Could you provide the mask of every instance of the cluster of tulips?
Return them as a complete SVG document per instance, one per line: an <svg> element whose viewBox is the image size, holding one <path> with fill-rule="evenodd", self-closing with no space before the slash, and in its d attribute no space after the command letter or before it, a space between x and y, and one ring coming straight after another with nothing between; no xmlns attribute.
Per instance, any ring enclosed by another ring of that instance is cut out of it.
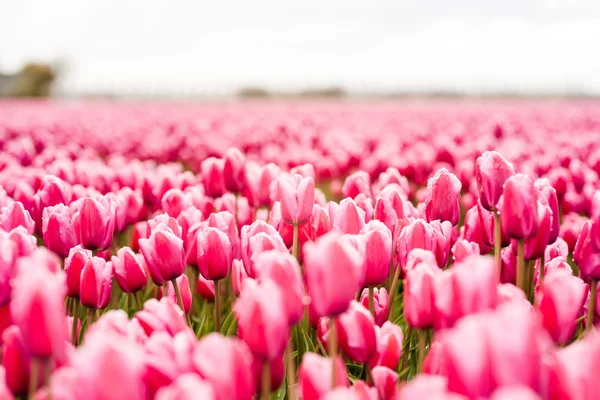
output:
<svg viewBox="0 0 600 400"><path fill-rule="evenodd" d="M309 400L515 399L600 400L594 384L600 375L600 337L593 325L600 322L600 185L600 119L592 106L529 106L525 111L509 105L497 105L504 117L478 108L399 108L389 105L307 105L303 107L251 104L241 108L209 105L195 117L196 105L82 105L5 102L0 107L0 259L0 399L107 400L127 399L188 400L302 399Z"/></svg>

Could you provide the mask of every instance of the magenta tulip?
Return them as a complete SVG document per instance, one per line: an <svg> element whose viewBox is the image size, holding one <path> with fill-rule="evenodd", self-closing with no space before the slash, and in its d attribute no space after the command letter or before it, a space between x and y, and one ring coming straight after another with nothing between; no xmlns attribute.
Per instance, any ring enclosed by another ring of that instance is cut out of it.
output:
<svg viewBox="0 0 600 400"><path fill-rule="evenodd" d="M54 252L61 257L66 257L69 253L70 249L77 244L77 238L73 223L73 218L70 208L62 204L59 204L54 206L48 207L43 210L42 225L42 229L45 247Z"/></svg>
<svg viewBox="0 0 600 400"><path fill-rule="evenodd" d="M113 268L112 263L105 260L99 257L90 257L86 262L81 272L80 285L80 301L83 306L94 309L102 309L107 307L109 303L111 295L113 272Z"/></svg>
<svg viewBox="0 0 600 400"><path fill-rule="evenodd" d="M152 299L147 300L143 305L143 309L135 314L135 318L143 329L148 337L154 332L162 331L166 332L172 336L174 336L179 332L188 328L185 320L184 313L170 297L163 297L160 301Z"/></svg>
<svg viewBox="0 0 600 400"><path fill-rule="evenodd" d="M79 245L72 248L64 262L64 267L66 275L67 296L79 299L80 293L81 272L86 264L92 257L92 251L84 249Z"/></svg>
<svg viewBox="0 0 600 400"><path fill-rule="evenodd" d="M355 362L364 363L368 362L375 355L377 348L374 319L367 309L363 307L357 301L352 301L347 311L341 314L335 321L340 348L347 357Z"/></svg>
<svg viewBox="0 0 600 400"><path fill-rule="evenodd" d="M201 173L205 190L207 195L213 197L221 196L225 191L224 180L223 176L224 170L224 160L213 157L210 157L201 162Z"/></svg>
<svg viewBox="0 0 600 400"><path fill-rule="evenodd" d="M573 259L578 266L579 266L580 276L584 281L588 282L592 280L600 280L600 252L596 251L592 243L591 236L591 232L593 223L590 221L586 221L582 228L573 253Z"/></svg>
<svg viewBox="0 0 600 400"><path fill-rule="evenodd" d="M223 175L223 181L226 189L235 193L242 193L246 187L246 172L245 167L246 159L239 149L235 148L230 148L224 156Z"/></svg>
<svg viewBox="0 0 600 400"><path fill-rule="evenodd" d="M8 232L17 227L20 226L24 227L30 235L34 232L35 224L28 211L24 209L23 204L19 202L13 202L7 206L0 208L0 228Z"/></svg>
<svg viewBox="0 0 600 400"><path fill-rule="evenodd" d="M392 235L390 231L382 222L374 220L365 225L362 229L361 234L365 239L365 273L364 286L374 286L384 283L389 274L390 268L390 264L392 253Z"/></svg>
<svg viewBox="0 0 600 400"><path fill-rule="evenodd" d="M331 389L332 383L332 361L317 354L309 352L304 355L299 369L298 380L302 399L307 400L318 400L327 392ZM335 376L335 387L349 387L345 365L342 359L338 357L335 364L336 371Z"/></svg>
<svg viewBox="0 0 600 400"><path fill-rule="evenodd" d="M507 179L504 186L504 192L502 197L501 204L498 204L500 211L500 218L502 227L510 238L519 240L530 238L537 234L539 226L539 221L537 201L537 192L535 189L533 180L529 176L522 174L516 174Z"/></svg>
<svg viewBox="0 0 600 400"><path fill-rule="evenodd" d="M314 179L311 177L303 177L299 174L288 178L280 178L277 182L277 198L281 204L281 211L283 220L287 223L293 225L301 225L307 222L311 216L314 203L315 195Z"/></svg>
<svg viewBox="0 0 600 400"><path fill-rule="evenodd" d="M101 251L107 249L110 245L112 241L115 228L115 224L117 203L109 197L100 196L95 198L88 197L83 199L79 211L73 216L75 229L78 239L84 248Z"/></svg>
<svg viewBox="0 0 600 400"><path fill-rule="evenodd" d="M165 283L182 275L185 269L183 240L179 237L165 224L159 224L148 239L139 239L139 246L148 268L148 271L154 283L161 286Z"/></svg>
<svg viewBox="0 0 600 400"><path fill-rule="evenodd" d="M207 227L198 231L196 235L197 255L198 268L203 276L209 280L217 280L224 279L229 273L232 261L232 246L227 234L216 228Z"/></svg>
<svg viewBox="0 0 600 400"><path fill-rule="evenodd" d="M448 221L453 225L457 225L460 217L460 211L458 201L462 185L457 177L444 168L436 172L435 176L428 180L427 191L427 196L425 200L425 214L428 221L438 220L443 221Z"/></svg>
<svg viewBox="0 0 600 400"><path fill-rule="evenodd" d="M437 265L425 262L417 263L412 269L407 271L406 278L404 298L404 314L407 322L411 327L419 329L425 329L433 326L434 314L434 281L441 272Z"/></svg>
<svg viewBox="0 0 600 400"><path fill-rule="evenodd" d="M116 280L123 292L128 293L134 293L144 288L147 282L147 278L146 271L143 259L140 255L134 253L129 247L126 246L118 250L117 255L112 257L111 261L114 268L114 272Z"/></svg>
<svg viewBox="0 0 600 400"><path fill-rule="evenodd" d="M379 326L383 325L384 322L387 321L389 308L388 297L388 291L384 288L374 288L373 291L373 304L374 311L373 309L375 323ZM365 309L369 310L369 289L365 288L362 293L359 301Z"/></svg>
<svg viewBox="0 0 600 400"><path fill-rule="evenodd" d="M377 339L377 349L376 353L370 362L371 368L378 365L385 366L394 370L397 368L402 354L403 346L403 335L402 330L399 326L392 323L393 322L386 321L381 328L375 327Z"/></svg>
<svg viewBox="0 0 600 400"><path fill-rule="evenodd" d="M515 174L513 165L497 152L491 151L487 151L477 158L475 166L475 175L479 189L481 202L484 208L489 211L495 211L499 199L503 191L503 186L507 179Z"/></svg>
<svg viewBox="0 0 600 400"><path fill-rule="evenodd" d="M207 400L215 400L216 396L212 387L210 384L203 380L198 375L191 373L180 375L180 376L168 386L163 387L156 393L155 400L191 400L200 398Z"/></svg>

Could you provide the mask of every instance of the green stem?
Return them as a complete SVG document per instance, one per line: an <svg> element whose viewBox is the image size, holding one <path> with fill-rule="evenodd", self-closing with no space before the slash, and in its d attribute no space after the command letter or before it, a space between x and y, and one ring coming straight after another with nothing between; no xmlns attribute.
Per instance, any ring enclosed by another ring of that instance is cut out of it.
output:
<svg viewBox="0 0 600 400"><path fill-rule="evenodd" d="M517 274L516 281L517 287L524 291L527 295L527 292L525 286L525 276L524 253L524 240L520 239L518 242L517 263Z"/></svg>
<svg viewBox="0 0 600 400"><path fill-rule="evenodd" d="M30 374L29 383L28 396L28 400L32 400L35 399L38 386L39 382L40 364L40 360L35 358L31 358L30 365Z"/></svg>
<svg viewBox="0 0 600 400"><path fill-rule="evenodd" d="M219 332L221 327L221 309L220 288L220 280L216 280L214 281L215 285L215 319L214 317L215 325L215 332Z"/></svg>
<svg viewBox="0 0 600 400"><path fill-rule="evenodd" d="M498 279L501 275L501 224L499 214L497 210L494 210L493 214L495 223L494 226L494 254L495 264L497 271Z"/></svg>
<svg viewBox="0 0 600 400"><path fill-rule="evenodd" d="M403 373L406 368L407 368L408 364L408 358L410 347L410 341L412 334L412 328L409 326L406 331L405 334L403 342L402 352L402 356L400 366L400 373Z"/></svg>
<svg viewBox="0 0 600 400"><path fill-rule="evenodd" d="M540 264L539 283L541 289L543 282L545 275L545 256L543 253L542 256L540 258Z"/></svg>
<svg viewBox="0 0 600 400"><path fill-rule="evenodd" d="M299 262L299 228L297 224L293 224L293 237L292 254Z"/></svg>
<svg viewBox="0 0 600 400"><path fill-rule="evenodd" d="M330 325L328 335L328 345L329 357L331 360L331 388L333 389L336 385L336 360L338 351L337 346L338 346L337 339L337 334L336 330L335 317L330 317Z"/></svg>
<svg viewBox="0 0 600 400"><path fill-rule="evenodd" d="M369 309L370 313L374 316L374 290L373 286L369 286L368 290L369 296Z"/></svg>
<svg viewBox="0 0 600 400"><path fill-rule="evenodd" d="M140 298L140 293L139 291L134 293L134 297L138 311L142 310L142 304Z"/></svg>
<svg viewBox="0 0 600 400"><path fill-rule="evenodd" d="M77 327L79 319L79 302L77 299L73 299L73 315L72 326L71 337L73 346L77 346Z"/></svg>
<svg viewBox="0 0 600 400"><path fill-rule="evenodd" d="M168 286L167 282L164 282L162 286L163 296L164 297L168 297Z"/></svg>
<svg viewBox="0 0 600 400"><path fill-rule="evenodd" d="M593 328L593 322L596 304L597 292L598 280L592 279L590 286L590 290L591 290L587 313L586 329L586 333L592 332Z"/></svg>
<svg viewBox="0 0 600 400"><path fill-rule="evenodd" d="M190 310L190 317L193 317L195 313L194 300L197 295L196 293L198 280L199 278L199 269L196 267L191 267L191 275L190 280L191 278L190 292L191 290L192 304Z"/></svg>
<svg viewBox="0 0 600 400"><path fill-rule="evenodd" d="M296 400L295 387L295 367L292 354L293 348L292 337L288 341L285 351L286 368L287 390L289 400Z"/></svg>
<svg viewBox="0 0 600 400"><path fill-rule="evenodd" d="M171 282L174 288L178 304L182 311L186 312L185 311L181 294L180 290L177 283L176 279L172 279Z"/></svg>
<svg viewBox="0 0 600 400"><path fill-rule="evenodd" d="M421 373L423 372L424 361L427 342L427 331L424 329L419 329L418 332L419 337L418 360L418 372Z"/></svg>
<svg viewBox="0 0 600 400"><path fill-rule="evenodd" d="M262 383L261 400L269 400L271 389L270 385L271 377L270 365L268 360L265 360L263 364L262 377Z"/></svg>
<svg viewBox="0 0 600 400"><path fill-rule="evenodd" d="M394 305L394 299L397 288L399 277L401 267L402 266L398 265L395 272L390 290L388 303L389 305L389 309L388 320L392 321L393 317Z"/></svg>
<svg viewBox="0 0 600 400"><path fill-rule="evenodd" d="M93 324L95 315L95 310L91 308L88 308L87 311L87 330Z"/></svg>

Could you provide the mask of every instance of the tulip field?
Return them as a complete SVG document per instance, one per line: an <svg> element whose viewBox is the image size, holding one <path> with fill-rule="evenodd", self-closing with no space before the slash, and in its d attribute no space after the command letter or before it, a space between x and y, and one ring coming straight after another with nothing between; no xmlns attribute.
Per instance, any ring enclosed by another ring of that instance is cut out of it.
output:
<svg viewBox="0 0 600 400"><path fill-rule="evenodd" d="M6 100L0 108L0 399L81 400L281 400L419 400L423 399L564 400L600 400L600 306L600 103L574 100L303 102L155 103Z"/></svg>

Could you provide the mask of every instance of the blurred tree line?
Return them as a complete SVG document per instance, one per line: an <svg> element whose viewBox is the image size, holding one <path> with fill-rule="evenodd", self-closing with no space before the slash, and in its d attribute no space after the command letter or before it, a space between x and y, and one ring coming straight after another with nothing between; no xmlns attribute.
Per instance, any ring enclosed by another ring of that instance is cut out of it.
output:
<svg viewBox="0 0 600 400"><path fill-rule="evenodd" d="M52 84L56 78L57 73L53 67L49 65L40 63L31 63L23 66L19 72L14 74L4 74L0 71L0 97L49 97Z"/></svg>

